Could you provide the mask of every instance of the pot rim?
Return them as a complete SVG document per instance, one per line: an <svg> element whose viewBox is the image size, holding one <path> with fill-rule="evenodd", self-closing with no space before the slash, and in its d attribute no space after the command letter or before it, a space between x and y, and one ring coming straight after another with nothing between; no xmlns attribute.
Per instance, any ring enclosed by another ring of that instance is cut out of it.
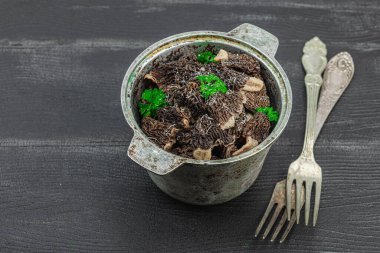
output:
<svg viewBox="0 0 380 253"><path fill-rule="evenodd" d="M236 37L228 35L224 32L210 31L192 31L173 35L163 39L153 44L140 53L131 64L124 77L121 90L121 104L124 116L126 120L134 132L134 135L138 135L158 149L157 151L169 157L175 158L172 160L179 160L183 163L209 165L215 165L232 163L252 156L271 146L276 139L280 136L288 123L292 107L292 92L288 78L281 66L274 57L271 56L255 45ZM262 65L266 67L272 75L276 84L279 88L281 99L281 110L278 122L275 127L266 139L257 146L252 149L237 156L224 159L212 160L199 160L182 157L166 151L154 143L150 141L148 137L144 134L134 116L132 109L132 102L133 88L137 79L137 73L144 69L145 65L153 59L159 53L164 50L169 50L173 47L200 42L217 43L225 44L243 51L258 59Z"/></svg>

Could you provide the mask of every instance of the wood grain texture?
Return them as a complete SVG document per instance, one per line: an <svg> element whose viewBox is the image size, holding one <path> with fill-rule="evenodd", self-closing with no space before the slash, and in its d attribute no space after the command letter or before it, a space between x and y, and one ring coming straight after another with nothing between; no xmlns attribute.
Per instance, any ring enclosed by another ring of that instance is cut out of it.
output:
<svg viewBox="0 0 380 253"><path fill-rule="evenodd" d="M380 4L376 1L277 1L271 0L249 1L164 0L132 1L28 1L2 0L0 6L0 250L4 252L21 251L48 252L281 252L380 252L380 99ZM119 97L122 79L128 66L145 47L169 35L192 30L209 30L228 31L244 22L252 23L269 31L279 38L280 46L276 57L288 74L293 89L294 105L289 125L269 154L263 170L253 187L240 197L226 204L210 207L200 207L183 204L168 197L155 187L144 170L129 159L126 153L132 134L122 114ZM323 169L324 179L318 223L315 228L298 226L292 231L288 240L282 245L254 239L254 231L265 209L276 181L285 177L289 163L295 159L302 147L306 103L301 60L303 43L316 34L327 44L329 58L341 51L349 51L355 62L355 77L328 119L316 145L316 159Z"/></svg>

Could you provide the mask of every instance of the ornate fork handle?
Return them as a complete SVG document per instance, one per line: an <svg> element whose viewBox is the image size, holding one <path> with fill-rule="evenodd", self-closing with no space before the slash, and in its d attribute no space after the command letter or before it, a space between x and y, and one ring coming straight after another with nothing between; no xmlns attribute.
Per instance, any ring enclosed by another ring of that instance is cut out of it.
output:
<svg viewBox="0 0 380 253"><path fill-rule="evenodd" d="M307 95L307 114L306 125L304 145L302 150L301 157L308 159L314 159L314 154L313 149L315 141L316 117L319 91L322 84L322 79L321 75L315 74L308 74L305 76L305 80Z"/></svg>
<svg viewBox="0 0 380 253"><path fill-rule="evenodd" d="M303 50L304 54L302 57L302 63L305 69L306 73L305 80L307 95L307 114L305 136L304 144L302 154L301 152L301 157L307 159L314 159L313 149L315 140L316 114L317 110L318 98L319 91L323 82L321 75L326 66L327 62L326 56L327 52L325 44L317 37L315 37L306 43Z"/></svg>

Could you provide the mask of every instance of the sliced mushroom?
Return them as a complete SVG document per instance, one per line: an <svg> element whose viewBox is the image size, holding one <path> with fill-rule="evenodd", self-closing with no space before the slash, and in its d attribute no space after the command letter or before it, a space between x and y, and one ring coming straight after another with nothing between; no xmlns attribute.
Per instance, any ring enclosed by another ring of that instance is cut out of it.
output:
<svg viewBox="0 0 380 253"><path fill-rule="evenodd" d="M193 151L193 157L198 160L210 160L212 155L212 148L206 149L205 149L198 148Z"/></svg>
<svg viewBox="0 0 380 253"><path fill-rule="evenodd" d="M228 52L222 49L220 49L218 53L215 57L214 60L217 61L223 61L228 60Z"/></svg>
<svg viewBox="0 0 380 253"><path fill-rule="evenodd" d="M261 91L265 85L263 81L261 79L254 77L249 77L248 79L242 88L243 90L253 92L257 91Z"/></svg>
<svg viewBox="0 0 380 253"><path fill-rule="evenodd" d="M229 91L225 94L219 93L214 94L207 102L207 107L210 114L212 116L216 119L221 129L223 130L231 128L235 126L235 120L237 116L243 112L243 95L239 92Z"/></svg>
<svg viewBox="0 0 380 253"><path fill-rule="evenodd" d="M176 134L178 131L174 124L164 123L154 119L150 117L146 117L142 119L141 124L143 132L150 138L154 140L161 147L166 150L170 150L173 146L173 145L176 141Z"/></svg>
<svg viewBox="0 0 380 253"><path fill-rule="evenodd" d="M239 149L232 153L232 156L236 156L241 154L253 148L259 144L257 140L253 139L251 136L247 136L246 139L246 143Z"/></svg>
<svg viewBox="0 0 380 253"><path fill-rule="evenodd" d="M242 91L243 97L245 98L244 107L248 110L253 111L251 112L256 112L256 109L260 107L265 107L270 106L270 100L268 96L265 91L256 92Z"/></svg>
<svg viewBox="0 0 380 253"><path fill-rule="evenodd" d="M189 128L191 114L188 108L184 107L172 106L166 106L157 111L157 116L158 120L166 123L177 124L181 125L184 128Z"/></svg>

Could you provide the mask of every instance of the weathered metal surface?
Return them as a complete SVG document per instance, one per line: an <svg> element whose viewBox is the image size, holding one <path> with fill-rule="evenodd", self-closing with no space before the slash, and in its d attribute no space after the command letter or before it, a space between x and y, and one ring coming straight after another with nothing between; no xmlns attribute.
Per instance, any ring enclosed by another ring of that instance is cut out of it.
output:
<svg viewBox="0 0 380 253"><path fill-rule="evenodd" d="M137 163L148 170L150 176L160 189L176 199L189 203L203 205L223 203L238 196L248 189L254 182L261 170L265 157L273 143L283 131L288 121L292 105L292 96L289 82L286 75L281 67L273 57L278 45L278 40L272 35L257 27L248 24L244 24L229 33L206 31L191 32L175 35L162 40L152 45L139 55L131 65L124 77L121 94L121 102L125 118L134 131L135 135L129 147L128 155ZM280 116L276 126L269 136L261 144L249 151L238 156L220 160L202 161L180 157L165 151L154 144L144 135L139 126L134 97L141 92L140 81L145 72L157 58L163 60L169 52L188 45L199 45L203 43L211 44L237 51L245 52L260 60L273 100L280 112ZM257 35L261 35L254 40L246 35L252 33ZM271 44L262 49L258 45ZM244 36L238 32L244 30Z"/></svg>
<svg viewBox="0 0 380 253"><path fill-rule="evenodd" d="M296 161L292 162L288 170L287 183L286 191L288 220L291 218L291 188L295 180L296 188L296 211L297 224L299 223L301 204L302 204L301 199L302 194L301 191L302 185L305 184L306 191L305 218L305 224L308 225L310 209L310 201L313 184L315 184L315 198L314 211L313 226L315 226L318 215L322 178L322 171L320 167L316 162L314 158L315 128L317 107L319 91L322 84L322 79L321 75L326 67L327 61L326 57L327 51L325 44L317 37L314 38L305 43L303 50L302 63L306 72L305 80L307 95L307 114L305 136L303 149L300 156Z"/></svg>
<svg viewBox="0 0 380 253"><path fill-rule="evenodd" d="M258 27L251 24L244 23L234 29L227 34L233 36L234 36L248 42L266 53L272 57L274 57L276 53L279 43L277 37Z"/></svg>
<svg viewBox="0 0 380 253"><path fill-rule="evenodd" d="M325 70L323 78L323 84L321 88L321 93L319 99L316 120L316 136L318 136L321 129L324 123L332 109L335 105L338 100L349 84L353 76L354 72L354 65L353 60L351 56L348 52L341 52L330 59Z"/></svg>

